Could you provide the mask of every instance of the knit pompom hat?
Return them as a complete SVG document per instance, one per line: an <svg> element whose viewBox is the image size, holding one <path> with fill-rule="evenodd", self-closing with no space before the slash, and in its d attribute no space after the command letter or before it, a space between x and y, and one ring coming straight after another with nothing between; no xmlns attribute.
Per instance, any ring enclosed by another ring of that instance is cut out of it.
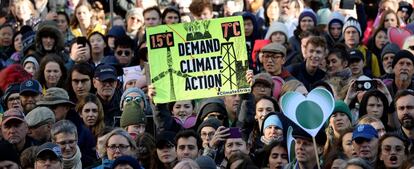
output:
<svg viewBox="0 0 414 169"><path fill-rule="evenodd" d="M360 24L357 19L356 19L352 17L348 17L345 22L344 26L343 27L343 32L341 33L345 34L346 29L352 27L353 27L358 31L360 38L362 35L362 33Z"/></svg>

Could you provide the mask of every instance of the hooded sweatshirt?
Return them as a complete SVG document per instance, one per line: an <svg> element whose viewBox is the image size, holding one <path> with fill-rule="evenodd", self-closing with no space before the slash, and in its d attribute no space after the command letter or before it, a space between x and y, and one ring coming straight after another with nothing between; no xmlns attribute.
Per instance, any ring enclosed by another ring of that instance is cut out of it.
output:
<svg viewBox="0 0 414 169"><path fill-rule="evenodd" d="M208 116L211 112L217 112L221 114L224 118L223 119L223 126L228 127L229 127L229 121L227 111L223 100L218 98L208 98L201 103L197 111L197 118L196 125L194 126L199 126L203 121L204 118Z"/></svg>
<svg viewBox="0 0 414 169"><path fill-rule="evenodd" d="M253 65L252 54L253 47L256 40L261 39L261 35L259 31L259 28L256 17L252 13L248 12L244 12L242 16L244 21L249 20L251 20L253 24L253 31L251 35L250 36L246 36L246 47L248 55L249 67L249 68L254 70L254 68L250 66L252 66Z"/></svg>
<svg viewBox="0 0 414 169"><path fill-rule="evenodd" d="M332 14L331 12L330 18L328 22L328 30L330 30L331 27L333 23L339 23L341 26L341 31L344 24L344 16L338 12L333 12ZM340 37L337 39L333 37L330 31L328 31L327 31L325 35L326 41L327 39L327 43L330 49L331 48L336 44L342 42L343 38L342 30Z"/></svg>

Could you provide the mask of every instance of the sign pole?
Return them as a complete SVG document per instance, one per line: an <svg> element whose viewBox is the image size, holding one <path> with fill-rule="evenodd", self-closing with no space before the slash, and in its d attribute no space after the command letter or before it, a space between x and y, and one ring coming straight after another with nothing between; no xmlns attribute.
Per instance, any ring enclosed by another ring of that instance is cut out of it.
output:
<svg viewBox="0 0 414 169"><path fill-rule="evenodd" d="M113 0L109 0L110 10L110 23L112 27L113 25L113 21L114 15L113 17L114 13L114 9Z"/></svg>
<svg viewBox="0 0 414 169"><path fill-rule="evenodd" d="M319 155L318 154L316 142L315 137L312 137L313 141L314 147L316 158L318 169L322 169L320 167Z"/></svg>

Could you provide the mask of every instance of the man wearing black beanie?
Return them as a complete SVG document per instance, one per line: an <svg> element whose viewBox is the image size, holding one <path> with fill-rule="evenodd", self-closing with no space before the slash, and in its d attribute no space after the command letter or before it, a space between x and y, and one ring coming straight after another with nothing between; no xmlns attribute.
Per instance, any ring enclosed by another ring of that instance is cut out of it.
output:
<svg viewBox="0 0 414 169"><path fill-rule="evenodd" d="M397 91L407 89L414 89L414 84L412 79L414 72L414 55L410 52L406 50L400 50L395 56L393 60L392 65L393 71L395 75L394 79L389 80L385 80L388 89L391 95L391 97L394 97L397 92Z"/></svg>

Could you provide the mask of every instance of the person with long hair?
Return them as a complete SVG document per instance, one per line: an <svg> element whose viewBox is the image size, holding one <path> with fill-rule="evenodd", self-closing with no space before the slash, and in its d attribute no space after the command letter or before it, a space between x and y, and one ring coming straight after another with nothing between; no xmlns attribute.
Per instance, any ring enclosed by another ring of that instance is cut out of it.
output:
<svg viewBox="0 0 414 169"><path fill-rule="evenodd" d="M135 156L136 154L137 146L136 148L136 143L125 130L118 128L113 130L109 133L105 135L105 138L102 143L104 147L100 153L104 155L102 159L102 164L96 168L99 169L110 168L114 161L119 157L120 157L124 155Z"/></svg>
<svg viewBox="0 0 414 169"><path fill-rule="evenodd" d="M77 104L75 109L79 114L79 115L82 119L83 123L86 127L86 128L90 129L95 138L98 138L99 133L101 133L105 126L104 121L104 114L102 105L96 95L90 93L85 97Z"/></svg>
<svg viewBox="0 0 414 169"><path fill-rule="evenodd" d="M41 61L38 76L36 79L40 82L44 91L49 88L53 87L57 87L64 88L65 83L67 78L67 72L63 62L59 56L55 54L47 54Z"/></svg>
<svg viewBox="0 0 414 169"><path fill-rule="evenodd" d="M156 142L154 137L150 134L148 133L145 133L138 135L136 139L137 151L137 155L139 163L145 168L147 169L151 169L155 167L155 158L156 158L153 153L150 152L157 148L156 147L155 142Z"/></svg>
<svg viewBox="0 0 414 169"><path fill-rule="evenodd" d="M280 141L272 141L269 145L265 146L264 151L265 149L265 155L263 161L262 168L264 167L268 167L269 169L273 169L282 168L289 163L287 148L286 142Z"/></svg>
<svg viewBox="0 0 414 169"><path fill-rule="evenodd" d="M106 43L106 39L104 35L102 33L98 32L93 32L88 38L89 42L91 46L91 52L90 50L91 55L91 59L95 66L96 66L103 62L105 55L108 51L109 48L107 48L108 46Z"/></svg>
<svg viewBox="0 0 414 169"><path fill-rule="evenodd" d="M367 48L371 51L377 56L381 56L381 53L383 49L385 46L389 41L387 33L387 28L383 27L384 28L379 28L375 30L373 35L368 41ZM384 69L382 65L383 64L380 64L380 68L383 73Z"/></svg>
<svg viewBox="0 0 414 169"><path fill-rule="evenodd" d="M345 133L352 126L353 118L351 112L347 104L341 100L337 100L336 102L335 100L335 106L332 115L329 117L328 126L326 129L327 138L327 143L324 147L330 151L338 149L337 145L341 138ZM329 152L324 151L327 153Z"/></svg>
<svg viewBox="0 0 414 169"><path fill-rule="evenodd" d="M380 119L385 126L388 131L392 130L394 127L392 124L392 120L393 116L391 111L390 113L390 106L389 101L384 93L378 90L372 90L374 91L369 91L364 94L360 103L359 114L360 118L366 114L371 114L375 116L376 118Z"/></svg>
<svg viewBox="0 0 414 169"><path fill-rule="evenodd" d="M93 24L92 20L93 12L92 6L89 4L87 0L81 0L77 5L75 8L74 13L71 24L71 30L72 34L76 37L82 36L87 37L93 32L97 31L103 34L105 34L105 28L100 24L99 23Z"/></svg>
<svg viewBox="0 0 414 169"><path fill-rule="evenodd" d="M57 17L56 21L58 29L62 32L65 44L66 45L70 44L70 43L74 37L73 37L72 33L69 28L70 20L70 19L67 13L62 11L58 12L57 13Z"/></svg>
<svg viewBox="0 0 414 169"><path fill-rule="evenodd" d="M33 26L40 21L39 14L35 7L35 5L29 0L18 0L14 1L11 7L12 13L16 21L16 27L18 31L22 26L26 25Z"/></svg>

